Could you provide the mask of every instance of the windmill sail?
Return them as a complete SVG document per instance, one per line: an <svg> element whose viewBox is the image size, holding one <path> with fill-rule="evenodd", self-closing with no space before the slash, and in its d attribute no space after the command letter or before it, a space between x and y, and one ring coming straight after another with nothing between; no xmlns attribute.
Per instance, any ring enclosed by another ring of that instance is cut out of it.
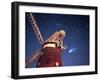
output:
<svg viewBox="0 0 100 81"><path fill-rule="evenodd" d="M44 43L44 41L39 29L38 25L37 24L35 18L32 14L31 12L29 15L29 19L33 29L36 36L40 44L43 45Z"/></svg>
<svg viewBox="0 0 100 81"><path fill-rule="evenodd" d="M39 30L39 28L36 22L35 18L32 14L31 12L29 15L28 13L28 17L30 22L32 26L32 28L40 44L43 45L44 43L43 37L42 36ZM31 64L36 61L38 58L39 60L39 56L40 57L42 53L41 49L39 49L35 51L32 55L30 59L28 59L28 61L26 63L26 67L31 66L29 65L33 65Z"/></svg>
<svg viewBox="0 0 100 81"><path fill-rule="evenodd" d="M42 55L41 49L37 49L32 55L26 62L26 67L31 66L29 65L33 65L31 64L40 58L39 57Z"/></svg>

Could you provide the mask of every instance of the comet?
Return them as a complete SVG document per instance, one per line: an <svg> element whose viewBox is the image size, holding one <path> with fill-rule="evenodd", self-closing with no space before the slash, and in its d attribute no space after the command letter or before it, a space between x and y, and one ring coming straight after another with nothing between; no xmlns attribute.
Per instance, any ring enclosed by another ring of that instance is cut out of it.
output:
<svg viewBox="0 0 100 81"><path fill-rule="evenodd" d="M77 48L73 48L71 49L67 52L71 53L75 51L76 49Z"/></svg>

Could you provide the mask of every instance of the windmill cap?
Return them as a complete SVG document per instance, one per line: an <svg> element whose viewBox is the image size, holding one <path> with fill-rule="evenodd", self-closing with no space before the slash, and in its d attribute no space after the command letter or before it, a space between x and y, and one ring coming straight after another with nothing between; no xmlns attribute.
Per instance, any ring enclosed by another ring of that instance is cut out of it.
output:
<svg viewBox="0 0 100 81"><path fill-rule="evenodd" d="M59 33L65 37L66 33L64 30L63 30L58 31L61 32Z"/></svg>

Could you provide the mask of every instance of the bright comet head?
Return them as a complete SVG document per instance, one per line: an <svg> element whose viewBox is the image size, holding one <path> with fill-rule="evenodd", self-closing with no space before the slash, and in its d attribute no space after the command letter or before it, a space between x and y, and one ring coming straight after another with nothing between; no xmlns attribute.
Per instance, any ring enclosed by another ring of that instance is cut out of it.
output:
<svg viewBox="0 0 100 81"><path fill-rule="evenodd" d="M77 48L73 48L71 49L67 52L71 53L75 51L76 49Z"/></svg>

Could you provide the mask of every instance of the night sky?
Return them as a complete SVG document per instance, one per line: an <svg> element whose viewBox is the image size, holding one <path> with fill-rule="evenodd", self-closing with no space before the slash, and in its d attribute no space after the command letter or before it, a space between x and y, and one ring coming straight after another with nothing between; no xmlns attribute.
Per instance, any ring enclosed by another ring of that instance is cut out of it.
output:
<svg viewBox="0 0 100 81"><path fill-rule="evenodd" d="M33 13L33 15L34 15L38 25L41 33L43 37L44 40L48 39L53 33L62 29L66 31L66 36L64 40L64 45L67 45L67 49L62 51L62 58L63 66L74 66L85 65L89 65L89 16L87 15L79 15L63 14L57 14L37 13ZM35 36L34 31L33 32L32 27L29 21L29 18L27 16L28 13L25 14L26 19L25 22L26 28L25 45L26 59L28 59L36 49L41 48L41 47ZM34 67L36 64L32 63L34 64L30 67Z"/></svg>

